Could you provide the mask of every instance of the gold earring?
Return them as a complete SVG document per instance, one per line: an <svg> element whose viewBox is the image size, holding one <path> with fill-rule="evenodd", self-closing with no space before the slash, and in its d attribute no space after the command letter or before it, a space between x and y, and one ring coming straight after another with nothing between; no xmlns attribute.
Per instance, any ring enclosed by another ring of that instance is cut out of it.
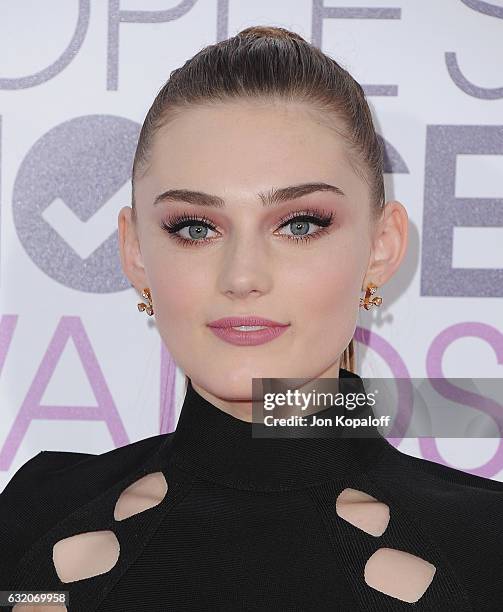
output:
<svg viewBox="0 0 503 612"><path fill-rule="evenodd" d="M139 312L146 311L150 317L154 313L153 308L151 294L149 288L144 288L141 296L148 300L149 304L148 305L142 302L138 303L137 305Z"/></svg>
<svg viewBox="0 0 503 612"><path fill-rule="evenodd" d="M377 307L382 304L382 297L376 296L372 298L370 297L375 293L377 289L377 285L373 283L368 283L366 291L364 298L360 297L360 307L364 307L368 311L373 305Z"/></svg>

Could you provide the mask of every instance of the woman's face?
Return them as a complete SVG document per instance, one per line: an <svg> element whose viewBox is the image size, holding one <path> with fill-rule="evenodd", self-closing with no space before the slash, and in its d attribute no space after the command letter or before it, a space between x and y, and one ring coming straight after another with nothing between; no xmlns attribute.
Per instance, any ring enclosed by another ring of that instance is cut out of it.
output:
<svg viewBox="0 0 503 612"><path fill-rule="evenodd" d="M338 377L340 356L354 334L359 308L359 298L367 280L378 282L375 278L366 279L373 247L373 237L368 186L350 166L342 139L300 104L246 102L242 101L188 109L156 133L146 174L136 181L135 192L138 220L136 227L131 222L129 206L120 211L121 252L124 270L138 291L150 287L156 323L165 346L199 392L218 405L244 419L249 414L252 378L295 378ZM255 315L288 324L286 332L269 342L253 346L235 346L217 337L207 325L213 320L239 315ZM258 194L312 183L324 183L338 189L316 190L265 206ZM153 203L160 194L174 189L201 192L220 198L225 206L217 207L168 198ZM162 226L174 226L183 214L196 219L173 235ZM327 227L321 227L315 219L295 221L294 216L304 215L321 216Z"/></svg>

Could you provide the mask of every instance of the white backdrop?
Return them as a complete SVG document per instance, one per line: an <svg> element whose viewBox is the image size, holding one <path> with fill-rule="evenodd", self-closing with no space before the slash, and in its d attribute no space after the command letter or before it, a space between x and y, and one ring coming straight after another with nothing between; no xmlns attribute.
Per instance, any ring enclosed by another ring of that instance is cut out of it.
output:
<svg viewBox="0 0 503 612"><path fill-rule="evenodd" d="M387 151L386 196L404 203L410 218L408 255L394 278L378 292L384 304L374 311L360 311L356 342L360 376L379 376L503 378L503 0L389 0L385 1L261 0L5 0L0 5L0 490L22 463L43 449L98 453L174 429L183 397L183 377L162 345L154 320L137 311L138 297L121 271L117 241L117 211L130 201L130 169L140 125L156 93L172 71L201 48L255 24L279 25L296 31L336 59L364 86ZM503 482L503 451L500 438L446 440L423 444L418 438L401 440L399 449Z"/></svg>

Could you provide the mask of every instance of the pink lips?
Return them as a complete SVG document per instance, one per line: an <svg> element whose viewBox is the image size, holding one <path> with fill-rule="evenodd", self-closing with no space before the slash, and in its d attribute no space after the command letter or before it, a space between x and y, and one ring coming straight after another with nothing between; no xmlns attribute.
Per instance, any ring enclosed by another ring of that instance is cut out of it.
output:
<svg viewBox="0 0 503 612"><path fill-rule="evenodd" d="M272 320L254 316L248 316L244 317L227 317L216 320L208 324L212 332L221 339L235 345L256 345L271 341L286 331L289 325L277 322ZM238 326L265 326L265 329L254 331L241 331L232 328Z"/></svg>

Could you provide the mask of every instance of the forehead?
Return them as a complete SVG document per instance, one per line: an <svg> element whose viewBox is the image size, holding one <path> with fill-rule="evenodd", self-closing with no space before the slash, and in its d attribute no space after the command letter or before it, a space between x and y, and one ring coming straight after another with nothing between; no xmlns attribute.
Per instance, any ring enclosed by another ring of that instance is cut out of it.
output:
<svg viewBox="0 0 503 612"><path fill-rule="evenodd" d="M244 101L240 100L193 106L180 112L156 133L150 153L146 176L152 188L160 190L170 187L198 189L221 195L236 195L241 191L254 193L267 190L274 186L292 185L304 182L321 181L338 185L349 195L364 195L365 186L352 168L344 140L336 131L342 129L335 116L320 115L304 104L282 101Z"/></svg>

